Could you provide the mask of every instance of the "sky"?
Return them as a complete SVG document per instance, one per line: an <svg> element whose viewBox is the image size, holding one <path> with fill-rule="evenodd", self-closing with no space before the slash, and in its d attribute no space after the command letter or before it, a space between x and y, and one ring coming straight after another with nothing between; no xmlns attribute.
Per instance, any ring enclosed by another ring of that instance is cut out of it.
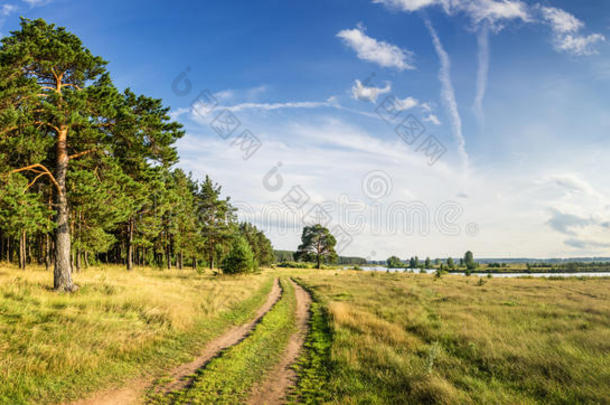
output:
<svg viewBox="0 0 610 405"><path fill-rule="evenodd" d="M429 257L461 256L468 248L478 257L555 257L610 256L610 50L610 2L603 0L429 0L193 1L167 2L134 1L0 0L0 36L18 28L20 16L45 19L75 33L93 53L106 59L115 85L165 100L174 118L184 124L187 134L176 144L182 159L178 166L200 179L209 174L240 210L240 219L253 222L267 233L276 248L295 250L304 225L321 222L337 236L339 253L382 260L391 255Z"/></svg>

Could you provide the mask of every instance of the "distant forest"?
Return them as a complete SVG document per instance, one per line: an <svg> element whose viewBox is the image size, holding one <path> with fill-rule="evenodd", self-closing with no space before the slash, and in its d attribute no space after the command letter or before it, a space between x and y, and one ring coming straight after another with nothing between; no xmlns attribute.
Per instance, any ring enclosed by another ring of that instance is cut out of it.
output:
<svg viewBox="0 0 610 405"><path fill-rule="evenodd" d="M283 250L275 250L273 251L276 263L282 263L295 261L295 251ZM360 257L355 257L339 256L336 264L355 265L362 265L367 263L367 259Z"/></svg>

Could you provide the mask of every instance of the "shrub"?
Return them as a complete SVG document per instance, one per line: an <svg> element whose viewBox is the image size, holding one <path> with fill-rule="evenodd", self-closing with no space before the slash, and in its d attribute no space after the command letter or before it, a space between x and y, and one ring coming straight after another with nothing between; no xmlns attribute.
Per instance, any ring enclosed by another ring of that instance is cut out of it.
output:
<svg viewBox="0 0 610 405"><path fill-rule="evenodd" d="M277 267L282 268L289 268L304 269L308 269L313 267L312 264L304 262L284 262L277 264Z"/></svg>
<svg viewBox="0 0 610 405"><path fill-rule="evenodd" d="M254 254L248 242L243 237L239 236L235 238L229 253L223 262L221 267L224 274L231 274L252 272L256 269Z"/></svg>

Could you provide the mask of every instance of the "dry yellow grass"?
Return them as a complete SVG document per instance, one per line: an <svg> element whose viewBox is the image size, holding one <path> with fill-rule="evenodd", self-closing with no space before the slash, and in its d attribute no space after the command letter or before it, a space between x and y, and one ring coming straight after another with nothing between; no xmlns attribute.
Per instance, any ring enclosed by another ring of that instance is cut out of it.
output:
<svg viewBox="0 0 610 405"><path fill-rule="evenodd" d="M314 290L329 309L332 336L330 381L328 386L330 402L345 404L368 403L444 403L496 403L500 404L531 403L605 403L610 397L610 291L610 279L484 279L480 283L478 277L446 276L438 280L431 275L374 273L370 272L290 270Z"/></svg>
<svg viewBox="0 0 610 405"><path fill-rule="evenodd" d="M263 301L271 286L271 277L265 274L228 277L197 273L191 270L162 271L149 269L137 269L131 273L118 266L97 267L75 274L75 282L82 287L75 294L59 294L51 290L52 274L37 267L23 271L10 266L2 266L0 272L0 403L46 402L78 397L105 384L121 382L145 372L154 374L173 364L188 360L197 349L230 325L247 319Z"/></svg>

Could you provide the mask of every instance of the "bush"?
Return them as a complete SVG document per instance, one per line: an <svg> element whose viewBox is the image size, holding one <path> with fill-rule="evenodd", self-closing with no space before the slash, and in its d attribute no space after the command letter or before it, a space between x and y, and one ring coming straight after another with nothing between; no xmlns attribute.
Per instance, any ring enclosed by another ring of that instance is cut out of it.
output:
<svg viewBox="0 0 610 405"><path fill-rule="evenodd" d="M232 274L252 272L256 269L254 254L248 242L243 237L239 236L235 238L230 251L221 266L224 274Z"/></svg>
<svg viewBox="0 0 610 405"><path fill-rule="evenodd" d="M313 265L309 263L303 262L283 262L278 264L277 263L277 267L282 268L290 268L303 269L307 269L312 268Z"/></svg>

